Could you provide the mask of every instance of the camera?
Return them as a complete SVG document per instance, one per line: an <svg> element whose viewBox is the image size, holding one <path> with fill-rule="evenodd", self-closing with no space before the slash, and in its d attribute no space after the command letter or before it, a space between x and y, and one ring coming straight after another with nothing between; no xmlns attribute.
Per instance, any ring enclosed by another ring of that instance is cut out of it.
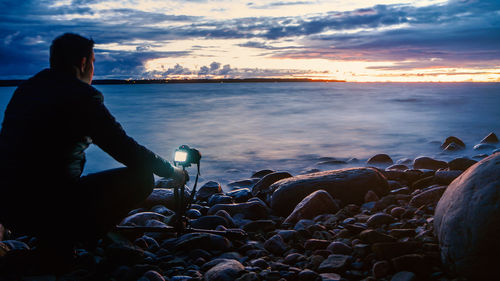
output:
<svg viewBox="0 0 500 281"><path fill-rule="evenodd" d="M182 145L177 149L176 150L174 156L174 163L175 165L179 165L183 167L190 167L192 163L193 164L197 164L199 165L201 157L201 153L196 149L190 147L186 145Z"/></svg>

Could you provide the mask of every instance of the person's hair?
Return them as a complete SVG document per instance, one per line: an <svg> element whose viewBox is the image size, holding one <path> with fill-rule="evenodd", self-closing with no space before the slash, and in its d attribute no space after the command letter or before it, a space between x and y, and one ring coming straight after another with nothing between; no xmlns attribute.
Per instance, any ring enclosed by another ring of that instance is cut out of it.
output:
<svg viewBox="0 0 500 281"><path fill-rule="evenodd" d="M66 33L59 36L53 40L50 49L50 68L73 74L76 74L74 67L78 67L83 57L87 57L87 61L91 59L91 55L94 45L94 41L73 33Z"/></svg>

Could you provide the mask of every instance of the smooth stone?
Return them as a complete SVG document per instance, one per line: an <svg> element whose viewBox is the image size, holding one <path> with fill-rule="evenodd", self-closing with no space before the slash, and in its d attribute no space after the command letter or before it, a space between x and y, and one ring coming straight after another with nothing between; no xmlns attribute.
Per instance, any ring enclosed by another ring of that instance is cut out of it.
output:
<svg viewBox="0 0 500 281"><path fill-rule="evenodd" d="M248 188L240 188L227 193L225 194L233 198L236 203L246 202L249 199L253 197L250 189Z"/></svg>
<svg viewBox="0 0 500 281"><path fill-rule="evenodd" d="M393 237L379 232L375 230L370 229L362 231L359 235L360 239L364 242L371 244L373 243L386 242L394 242L396 239Z"/></svg>
<svg viewBox="0 0 500 281"><path fill-rule="evenodd" d="M320 273L321 281L341 281L346 279L342 278L339 274L333 273L322 273L321 275Z"/></svg>
<svg viewBox="0 0 500 281"><path fill-rule="evenodd" d="M154 188L151 194L142 202L141 202L140 206L149 209L156 205L162 205L171 210L175 210L177 201L176 200L173 189L167 188ZM187 201L189 198L189 192L185 189L184 198Z"/></svg>
<svg viewBox="0 0 500 281"><path fill-rule="evenodd" d="M334 159L330 159L332 160L322 161L315 164L319 166L330 165L342 165L347 164L347 162L343 160Z"/></svg>
<svg viewBox="0 0 500 281"><path fill-rule="evenodd" d="M431 273L430 263L425 259L423 255L417 254L407 254L409 255L404 255L390 259L396 271L407 271L417 273L415 274L423 276L427 276Z"/></svg>
<svg viewBox="0 0 500 281"><path fill-rule="evenodd" d="M297 263L298 262L303 261L307 259L306 256L303 255L299 253L290 253L292 254L288 254L284 259L284 262L287 264L292 265Z"/></svg>
<svg viewBox="0 0 500 281"><path fill-rule="evenodd" d="M385 224L389 224L393 222L394 222L394 218L390 215L385 213L377 213L372 215L368 218L368 219L366 223L368 227L377 227Z"/></svg>
<svg viewBox="0 0 500 281"><path fill-rule="evenodd" d="M372 276L378 279L384 277L389 274L389 273L391 269L391 265L388 261L382 260L384 261L377 261L372 267Z"/></svg>
<svg viewBox="0 0 500 281"><path fill-rule="evenodd" d="M389 155L385 154L378 154L373 156L367 160L366 164L371 165L386 165L388 166L393 164L394 163L392 159Z"/></svg>
<svg viewBox="0 0 500 281"><path fill-rule="evenodd" d="M447 186L438 186L431 188L420 193L412 197L410 201L409 205L417 208L423 205L430 204L436 204L440 199L443 194L447 188Z"/></svg>
<svg viewBox="0 0 500 281"><path fill-rule="evenodd" d="M392 165L386 168L386 171L395 170L399 171L403 171L408 169L408 166L403 164L396 164Z"/></svg>
<svg viewBox="0 0 500 281"><path fill-rule="evenodd" d="M264 269L268 267L269 267L269 263L265 260L263 258L259 258L257 259L252 260L248 263L250 263L250 265Z"/></svg>
<svg viewBox="0 0 500 281"><path fill-rule="evenodd" d="M186 211L186 216L191 219L196 219L201 217L202 215L200 211L196 209L188 209L190 210Z"/></svg>
<svg viewBox="0 0 500 281"><path fill-rule="evenodd" d="M436 160L432 158L423 156L415 159L413 163L413 168L416 169L424 169L437 170L443 168L447 168L448 166L447 162Z"/></svg>
<svg viewBox="0 0 500 281"><path fill-rule="evenodd" d="M492 132L489 134L480 141L480 143L485 143L494 144L499 143L499 140L497 136Z"/></svg>
<svg viewBox="0 0 500 281"><path fill-rule="evenodd" d="M152 270L150 270L145 273L144 273L143 277L147 278L147 280L152 281L165 281L165 280L161 274L156 271Z"/></svg>
<svg viewBox="0 0 500 281"><path fill-rule="evenodd" d="M391 216L395 217L396 218L401 218L402 216L406 211L407 210L402 207L396 207L392 209L391 210Z"/></svg>
<svg viewBox="0 0 500 281"><path fill-rule="evenodd" d="M342 272L347 266L352 257L347 255L342 255L332 254L319 265L318 270L319 272L323 273L332 272L336 273L338 272Z"/></svg>
<svg viewBox="0 0 500 281"><path fill-rule="evenodd" d="M370 202L376 201L380 200L380 199L376 193L371 190L370 190L365 194L364 199L365 203Z"/></svg>
<svg viewBox="0 0 500 281"><path fill-rule="evenodd" d="M305 269L301 271L300 271L298 275L298 280L311 281L315 281L320 275L317 273L309 269Z"/></svg>
<svg viewBox="0 0 500 281"><path fill-rule="evenodd" d="M213 206L219 204L230 204L234 203L234 201L232 197L222 194L214 194L209 197L208 202L207 201L208 206Z"/></svg>
<svg viewBox="0 0 500 281"><path fill-rule="evenodd" d="M312 219L318 215L330 213L336 213L339 209L337 202L335 202L328 192L322 190L318 190L310 194L297 204L291 214L287 217L283 223L288 224L292 224L300 220L305 219Z"/></svg>
<svg viewBox="0 0 500 281"><path fill-rule="evenodd" d="M264 248L271 253L276 255L280 255L284 253L288 248L284 241L280 235L275 235L270 238L264 243Z"/></svg>
<svg viewBox="0 0 500 281"><path fill-rule="evenodd" d="M209 197L213 195L214 194L223 193L222 188L220 184L214 181L210 181L206 183L197 191L196 196L196 200L199 201L207 201Z"/></svg>
<svg viewBox="0 0 500 281"><path fill-rule="evenodd" d="M449 144L454 143L458 145L463 147L464 148L466 147L465 143L460 139L454 136L449 136L441 145L441 149L445 149Z"/></svg>
<svg viewBox="0 0 500 281"><path fill-rule="evenodd" d="M377 170L373 168L351 168L347 169L328 171L298 176L284 179L277 182L270 186L270 189L275 190L272 195L270 204L273 210L278 214L284 216L288 216L302 199L306 197L310 194L318 190L325 190L334 198L340 200L342 204L357 204L361 205L364 201L364 196L368 190L372 190L379 195L384 195L389 192L386 178Z"/></svg>
<svg viewBox="0 0 500 281"><path fill-rule="evenodd" d="M229 213L228 213L224 210L219 210L213 215L219 216L225 219L230 227L234 227L235 225L235 223L233 219Z"/></svg>
<svg viewBox="0 0 500 281"><path fill-rule="evenodd" d="M462 150L466 147L464 147L454 142L451 143L443 149L444 151L453 152Z"/></svg>
<svg viewBox="0 0 500 281"><path fill-rule="evenodd" d="M397 238L409 237L413 237L417 234L416 233L415 229L393 229L389 230L389 235L390 235Z"/></svg>
<svg viewBox="0 0 500 281"><path fill-rule="evenodd" d="M183 235L176 240L173 248L176 250L191 250L195 249L212 250L216 250L227 251L232 247L232 243L226 238L222 236L214 234L206 233L189 233Z"/></svg>
<svg viewBox="0 0 500 281"><path fill-rule="evenodd" d="M316 239L308 239L304 244L304 248L307 250L315 251L316 250L321 250L327 248L328 245L329 247L330 242L326 240Z"/></svg>
<svg viewBox="0 0 500 281"><path fill-rule="evenodd" d="M230 204L218 204L211 207L208 211L208 215L214 214L220 210L224 210L230 215L234 218L235 214L243 214L244 217L250 219L263 219L267 218L268 212L267 206L262 202L256 201L251 202L240 203Z"/></svg>
<svg viewBox="0 0 500 281"><path fill-rule="evenodd" d="M402 187L400 188L391 190L390 193L391 195L395 195L400 194L407 195L411 193L411 191L409 187Z"/></svg>
<svg viewBox="0 0 500 281"><path fill-rule="evenodd" d="M243 265L239 262L235 260L225 260L227 261L221 262L213 267L205 273L204 278L205 281L232 281L239 277L245 269Z"/></svg>
<svg viewBox="0 0 500 281"><path fill-rule="evenodd" d="M496 149L496 146L492 144L485 143L481 143L476 145L472 148L475 150L491 150Z"/></svg>
<svg viewBox="0 0 500 281"><path fill-rule="evenodd" d="M265 170L261 170L254 173L251 177L252 178L261 178L267 175L275 172L274 170L264 169Z"/></svg>
<svg viewBox="0 0 500 281"><path fill-rule="evenodd" d="M236 279L234 280L237 281L260 281L260 279L257 273L253 272L247 272L249 273L244 273L243 275Z"/></svg>
<svg viewBox="0 0 500 281"><path fill-rule="evenodd" d="M448 163L449 169L452 170L459 170L464 171L466 170L473 165L478 162L478 161L467 158L461 157L463 158L456 158L449 162Z"/></svg>
<svg viewBox="0 0 500 281"><path fill-rule="evenodd" d="M434 222L434 227L441 249L441 260L451 271L463 277L478 280L487 280L498 275L496 267L500 262L500 256L491 254L500 252L500 243L498 243L498 227L492 227L500 225L500 177L500 154L494 154L482 160L468 169L459 177L452 182L445 191L435 209Z"/></svg>
<svg viewBox="0 0 500 281"><path fill-rule="evenodd" d="M274 190L269 188L271 187L270 186L279 181L293 176L290 173L286 172L275 172L268 174L263 177L253 186L252 191L252 195L256 197L258 197L264 200L268 200L268 196L272 194Z"/></svg>
<svg viewBox="0 0 500 281"><path fill-rule="evenodd" d="M417 279L416 275L412 272L406 271L400 271L393 275L390 281L416 281Z"/></svg>
<svg viewBox="0 0 500 281"><path fill-rule="evenodd" d="M327 246L327 250L329 250L333 254L348 255L352 254L353 250L352 247L351 247L345 243L337 241L335 241L330 244L330 245Z"/></svg>
<svg viewBox="0 0 500 281"><path fill-rule="evenodd" d="M255 220L257 221L252 221L248 223L243 226L243 230L247 231L248 232L268 232L272 231L276 229L276 224L274 221L270 220Z"/></svg>
<svg viewBox="0 0 500 281"><path fill-rule="evenodd" d="M230 184L227 184L228 187L232 187L232 188L236 187L241 188L250 188L259 180L257 179L247 179L245 180L241 180L229 183Z"/></svg>
<svg viewBox="0 0 500 281"><path fill-rule="evenodd" d="M216 228L217 226L222 225L228 228L228 224L225 218L218 216L214 215L210 215L208 216L204 216L190 222L191 226L194 228L212 230Z"/></svg>
<svg viewBox="0 0 500 281"><path fill-rule="evenodd" d="M397 164L407 165L411 165L413 161L413 159L407 158L401 158L403 159L399 159L396 163Z"/></svg>
<svg viewBox="0 0 500 281"><path fill-rule="evenodd" d="M148 222L152 220L156 220L161 222L165 222L167 218L166 216L153 212L141 212L127 217L123 219L120 225L133 226L145 226L149 223Z"/></svg>
<svg viewBox="0 0 500 281"><path fill-rule="evenodd" d="M145 252L139 247L130 244L118 243L115 242L106 247L105 252L105 256L114 263L124 265L131 265L138 264L143 262L145 257Z"/></svg>
<svg viewBox="0 0 500 281"><path fill-rule="evenodd" d="M462 173L464 171L456 170L451 170L449 171L436 171L435 175L434 176L434 181L438 184L444 185L448 185Z"/></svg>

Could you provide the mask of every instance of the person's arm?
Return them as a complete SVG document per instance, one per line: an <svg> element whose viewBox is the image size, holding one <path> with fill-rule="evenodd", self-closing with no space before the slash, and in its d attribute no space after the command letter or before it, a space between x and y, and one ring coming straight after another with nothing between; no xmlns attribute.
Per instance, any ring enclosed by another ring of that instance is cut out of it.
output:
<svg viewBox="0 0 500 281"><path fill-rule="evenodd" d="M103 96L97 90L93 97L89 100L87 105L88 127L90 135L94 143L116 160L128 167L149 170L155 174L162 177L167 177L180 178L179 172L179 168L173 166L168 162L145 147L137 143L133 138L129 137L120 125L105 106L103 102Z"/></svg>

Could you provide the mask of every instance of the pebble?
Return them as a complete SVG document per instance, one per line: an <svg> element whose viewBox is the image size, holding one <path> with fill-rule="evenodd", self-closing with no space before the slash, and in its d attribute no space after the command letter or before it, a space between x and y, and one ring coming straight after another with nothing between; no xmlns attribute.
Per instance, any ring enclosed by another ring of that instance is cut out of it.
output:
<svg viewBox="0 0 500 281"><path fill-rule="evenodd" d="M394 218L390 215L385 213L377 213L371 216L370 216L366 223L368 227L377 227L385 224L389 224L393 222L394 222Z"/></svg>
<svg viewBox="0 0 500 281"><path fill-rule="evenodd" d="M389 274L389 273L391 269L391 264L387 261L383 260L375 263L374 264L372 267L372 276L378 279L384 277Z"/></svg>
<svg viewBox="0 0 500 281"><path fill-rule="evenodd" d="M345 269L352 257L351 256L343 255L333 254L329 256L328 257L328 258L322 262L318 268L319 273L320 272L341 272Z"/></svg>

